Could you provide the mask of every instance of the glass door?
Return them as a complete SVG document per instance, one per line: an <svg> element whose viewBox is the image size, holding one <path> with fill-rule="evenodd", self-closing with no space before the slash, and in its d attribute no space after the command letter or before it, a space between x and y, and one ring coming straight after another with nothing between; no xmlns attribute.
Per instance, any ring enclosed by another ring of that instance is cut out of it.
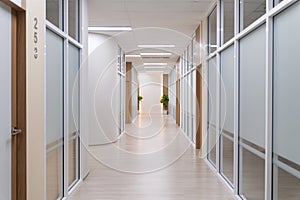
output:
<svg viewBox="0 0 300 200"><path fill-rule="evenodd" d="M0 103L0 166L0 199L11 199L11 9L7 6L4 3L0 2L0 24L1 28L0 35L0 46L1 44L0 53L0 94L1 98Z"/></svg>

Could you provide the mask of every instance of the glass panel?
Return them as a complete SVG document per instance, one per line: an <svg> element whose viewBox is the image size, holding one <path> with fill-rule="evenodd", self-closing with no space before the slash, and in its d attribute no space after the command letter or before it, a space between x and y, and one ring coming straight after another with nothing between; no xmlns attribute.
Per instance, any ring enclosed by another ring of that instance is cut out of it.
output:
<svg viewBox="0 0 300 200"><path fill-rule="evenodd" d="M46 19L56 26L61 29L63 29L63 9L62 0L46 0Z"/></svg>
<svg viewBox="0 0 300 200"><path fill-rule="evenodd" d="M47 171L46 178L46 188L47 200L55 200L63 196L63 126L63 39L58 36L49 30L47 30L46 33L46 140L47 146L46 167Z"/></svg>
<svg viewBox="0 0 300 200"><path fill-rule="evenodd" d="M240 41L240 119L239 117L240 125L240 139L239 143L240 147L240 171L239 175L240 183L240 194L244 196L248 199L264 199L264 174L265 168L264 164L265 150L265 76L265 60L266 56L265 51L265 24L248 35Z"/></svg>
<svg viewBox="0 0 300 200"><path fill-rule="evenodd" d="M223 37L223 43L225 43L231 39L234 35L234 0L223 0L224 17L223 21L224 25L223 31L224 36Z"/></svg>
<svg viewBox="0 0 300 200"><path fill-rule="evenodd" d="M208 122L208 126L209 130L208 131L208 137L209 141L208 150L209 154L208 155L209 160L213 163L216 164L216 143L217 139L216 124L216 105L217 85L217 72L216 57L215 57L209 61L208 74L208 87L209 91L208 102L209 111Z"/></svg>
<svg viewBox="0 0 300 200"><path fill-rule="evenodd" d="M183 120L184 132L186 132L186 89L185 78L182 79L183 85L183 104L184 102L183 107Z"/></svg>
<svg viewBox="0 0 300 200"><path fill-rule="evenodd" d="M284 0L274 0L274 4L275 6L282 2Z"/></svg>
<svg viewBox="0 0 300 200"><path fill-rule="evenodd" d="M217 8L215 7L210 15L209 14L208 21L208 28L209 34L208 32L209 40L209 53L211 53L215 51L217 46Z"/></svg>
<svg viewBox="0 0 300 200"><path fill-rule="evenodd" d="M191 41L191 43L188 48L189 48L189 52L188 50L189 53L188 55L189 65L189 69L192 69L193 65L193 44Z"/></svg>
<svg viewBox="0 0 300 200"><path fill-rule="evenodd" d="M78 48L73 45L69 43L69 68L68 66L69 93L68 91L69 97L68 102L69 108L68 123L69 129L68 140L69 148L68 146L69 151L68 156L69 156L68 161L68 186L71 186L78 178L78 174L79 156L78 152L79 138L79 100L79 72L80 52Z"/></svg>
<svg viewBox="0 0 300 200"><path fill-rule="evenodd" d="M241 0L240 3L240 11L241 9L240 18L240 30L242 30L247 27L255 21L260 17L265 14L266 10L266 0Z"/></svg>
<svg viewBox="0 0 300 200"><path fill-rule="evenodd" d="M234 48L232 45L221 53L221 99L220 97L221 104L220 123L220 127L222 131L221 156L222 154L221 161L221 171L229 181L233 184L233 151L234 129Z"/></svg>
<svg viewBox="0 0 300 200"><path fill-rule="evenodd" d="M299 132L300 104L299 106L300 98L299 88L300 82L299 75L300 71L299 66L299 50L300 42L299 38L300 32L300 27L298 26L300 17L300 2L297 3L288 8L274 18L274 118L273 129L274 133L273 166L273 190L278 192L273 195L278 197L277 200L283 200L287 199L292 200L300 199L300 163L299 146L300 136Z"/></svg>
<svg viewBox="0 0 300 200"><path fill-rule="evenodd" d="M78 0L68 0L68 15L69 19L68 26L69 30L69 35L75 39L75 40L79 40L79 34L78 36L79 28L79 22L78 17L79 19L79 5Z"/></svg>
<svg viewBox="0 0 300 200"><path fill-rule="evenodd" d="M125 54L126 53L122 52L122 59L123 57L122 62L123 66L122 64L122 68L121 73L122 71L125 75L126 71L126 63Z"/></svg>
<svg viewBox="0 0 300 200"><path fill-rule="evenodd" d="M186 59L187 65L187 71L191 70L190 69L190 44L187 48L187 55Z"/></svg>
<svg viewBox="0 0 300 200"><path fill-rule="evenodd" d="M192 73L189 73L188 78L188 83L189 99L188 104L189 120L189 134L191 141L192 139L192 134L193 134L192 130L193 132L192 127Z"/></svg>
<svg viewBox="0 0 300 200"><path fill-rule="evenodd" d="M119 75L119 86L120 104L119 121L119 134L122 134L123 130L122 131L123 127L122 121L123 119L123 96L122 98L123 93L122 88L123 90L122 79L122 75ZM119 47L118 56L117 70L122 73L123 62L122 59L122 49L120 48Z"/></svg>
<svg viewBox="0 0 300 200"><path fill-rule="evenodd" d="M196 94L195 96L196 89L195 91L196 85L196 80L195 76L196 70L193 70L191 73L191 87L192 85L191 90L191 109L192 121L191 119L192 125L192 140L195 144L196 127L195 129L196 122L196 118L195 114L196 108Z"/></svg>

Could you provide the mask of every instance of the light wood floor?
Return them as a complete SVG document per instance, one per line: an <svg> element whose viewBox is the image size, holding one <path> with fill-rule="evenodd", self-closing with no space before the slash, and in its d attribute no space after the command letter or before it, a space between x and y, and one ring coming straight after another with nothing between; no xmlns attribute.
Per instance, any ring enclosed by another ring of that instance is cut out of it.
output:
<svg viewBox="0 0 300 200"><path fill-rule="evenodd" d="M187 139L176 125L175 121L165 116L156 115L152 116L139 116L135 123L126 127L126 134L116 143L109 145L90 147L91 155L89 160L90 174L79 188L70 199L73 200L98 200L102 199L109 200L194 200L230 200L235 199L232 193L209 167L205 161L199 158L198 153L190 144Z"/></svg>

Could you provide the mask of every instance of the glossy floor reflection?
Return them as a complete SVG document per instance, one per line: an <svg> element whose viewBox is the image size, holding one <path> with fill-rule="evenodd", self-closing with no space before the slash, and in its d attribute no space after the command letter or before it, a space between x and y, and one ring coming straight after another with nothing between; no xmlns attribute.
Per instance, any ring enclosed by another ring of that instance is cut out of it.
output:
<svg viewBox="0 0 300 200"><path fill-rule="evenodd" d="M135 123L126 126L126 132L117 143L107 145L90 147L91 155L89 161L90 173L81 186L73 195L70 200L94 200L102 199L111 200L115 199L130 200L200 200L212 200L214 199L227 200L235 199L232 193L221 181L204 160L199 158L198 153L177 126L174 121L167 116L157 115L150 116L140 115Z"/></svg>

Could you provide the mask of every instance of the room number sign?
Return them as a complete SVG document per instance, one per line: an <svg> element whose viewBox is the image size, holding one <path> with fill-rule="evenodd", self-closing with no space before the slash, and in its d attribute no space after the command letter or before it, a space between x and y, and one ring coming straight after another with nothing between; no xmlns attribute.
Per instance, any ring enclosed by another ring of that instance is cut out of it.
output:
<svg viewBox="0 0 300 200"><path fill-rule="evenodd" d="M38 59L39 54L38 47L39 36L38 33L38 21L37 17L34 17L33 30L34 28L33 35L34 49L33 56L34 54L34 59Z"/></svg>

